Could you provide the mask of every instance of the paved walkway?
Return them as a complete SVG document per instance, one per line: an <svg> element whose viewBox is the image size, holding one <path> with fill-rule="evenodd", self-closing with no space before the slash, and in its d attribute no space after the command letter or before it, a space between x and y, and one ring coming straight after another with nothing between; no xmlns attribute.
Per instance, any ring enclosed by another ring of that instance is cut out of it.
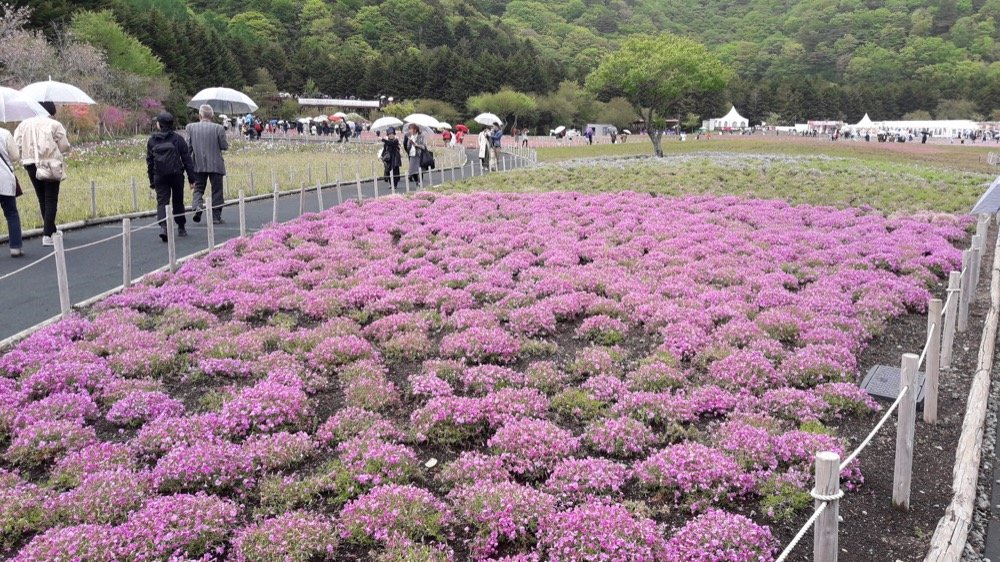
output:
<svg viewBox="0 0 1000 562"><path fill-rule="evenodd" d="M122 285L122 240L114 235L121 233L121 222L115 222L66 231L64 235L71 302L80 303ZM0 291L4 296L4 305L0 313L0 340L13 336L59 314L60 306L54 259L49 259L0 282ZM135 278L168 265L167 245L159 240L154 216L132 220L132 274ZM42 247L39 237L24 240L25 259L10 259L5 248L0 248L0 278L48 254L51 249ZM206 222L194 223L188 213L188 238L176 238L177 258L194 254L208 247ZM267 198L246 203L246 220L248 235L258 231L272 223L273 199ZM239 219L236 205L225 209L223 215L226 224L215 225L214 232L216 245L239 236ZM299 192L285 193L279 200L278 222L286 222L299 216ZM376 187L371 179L361 182L361 196L366 199L391 193L391 186L386 182L379 181ZM332 184L323 187L324 208L335 207L338 203L336 186ZM465 177L480 173L475 151L467 151L468 161L464 167ZM358 199L358 191L356 181L340 185L344 200ZM319 211L316 192L313 188L305 193L305 212ZM506 169L511 169L523 165L523 160L504 153ZM422 190L442 183L441 173L433 171L430 182L425 181ZM444 182L452 181L451 170L445 170ZM462 179L461 169L454 169L454 179ZM30 212L33 201L21 203ZM404 191L406 182L400 182L399 191ZM152 227L134 232L145 225ZM99 241L110 237L114 238L104 242Z"/></svg>

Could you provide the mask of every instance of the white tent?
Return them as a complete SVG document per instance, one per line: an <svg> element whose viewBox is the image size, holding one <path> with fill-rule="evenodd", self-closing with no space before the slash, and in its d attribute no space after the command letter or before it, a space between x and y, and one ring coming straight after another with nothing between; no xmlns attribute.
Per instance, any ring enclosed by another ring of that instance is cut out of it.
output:
<svg viewBox="0 0 1000 562"><path fill-rule="evenodd" d="M865 113L862 119L858 123L854 125L854 128L861 129L869 129L874 127L874 124L867 113Z"/></svg>
<svg viewBox="0 0 1000 562"><path fill-rule="evenodd" d="M724 117L711 119L703 122L703 128L710 131L717 130L735 130L744 129L749 127L749 120L739 114L734 105Z"/></svg>

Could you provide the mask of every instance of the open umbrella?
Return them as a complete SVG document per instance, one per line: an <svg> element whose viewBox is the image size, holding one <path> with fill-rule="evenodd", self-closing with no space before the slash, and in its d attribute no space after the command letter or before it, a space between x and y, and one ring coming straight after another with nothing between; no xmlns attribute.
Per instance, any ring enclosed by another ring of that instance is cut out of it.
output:
<svg viewBox="0 0 1000 562"><path fill-rule="evenodd" d="M48 115L48 111L43 108L39 103L31 99L17 90L5 87L0 87L0 122L9 122L22 121L35 116L44 116Z"/></svg>
<svg viewBox="0 0 1000 562"><path fill-rule="evenodd" d="M348 117L346 113L341 112L337 112L330 116L332 118L334 117L346 119Z"/></svg>
<svg viewBox="0 0 1000 562"><path fill-rule="evenodd" d="M363 122L366 120L365 117L355 112L352 112L346 115L347 119L357 122Z"/></svg>
<svg viewBox="0 0 1000 562"><path fill-rule="evenodd" d="M475 117L474 121L480 124L489 126L490 125L498 124L502 125L504 121L494 114L490 113L482 113Z"/></svg>
<svg viewBox="0 0 1000 562"><path fill-rule="evenodd" d="M257 112L258 106L250 97L243 93L229 88L215 87L201 90L189 101L188 107L197 109L204 104L210 105L215 112L224 112L241 114Z"/></svg>
<svg viewBox="0 0 1000 562"><path fill-rule="evenodd" d="M304 118L306 117L302 118L298 118L297 122L305 124L309 124L312 120L309 118Z"/></svg>
<svg viewBox="0 0 1000 562"><path fill-rule="evenodd" d="M555 134L559 134L566 130L566 127L564 126L559 126L555 128L554 131Z"/></svg>
<svg viewBox="0 0 1000 562"><path fill-rule="evenodd" d="M407 116L403 119L405 123L412 123L430 129L440 128L440 122L432 116L420 113L414 113Z"/></svg>
<svg viewBox="0 0 1000 562"><path fill-rule="evenodd" d="M61 104L78 104L95 105L96 103L92 98L80 89L70 84L50 80L34 83L24 87L20 91L30 98L39 102L46 101Z"/></svg>
<svg viewBox="0 0 1000 562"><path fill-rule="evenodd" d="M450 130L452 129L452 126L449 124L445 122L440 122L439 124L441 129L445 129Z"/></svg>
<svg viewBox="0 0 1000 562"><path fill-rule="evenodd" d="M331 120L325 115L320 115L312 119L315 121L320 122L328 122Z"/></svg>
<svg viewBox="0 0 1000 562"><path fill-rule="evenodd" d="M379 131L387 129L390 127L401 128L404 123L400 120L394 117L382 117L373 122L370 128L373 131Z"/></svg>
<svg viewBox="0 0 1000 562"><path fill-rule="evenodd" d="M462 132L463 134L467 134L469 133L469 129L466 125L462 124L459 124L455 126L455 130L458 131Z"/></svg>
<svg viewBox="0 0 1000 562"><path fill-rule="evenodd" d="M1000 176L998 176L987 189L977 202L969 213L974 215L981 214L995 214L1000 212Z"/></svg>

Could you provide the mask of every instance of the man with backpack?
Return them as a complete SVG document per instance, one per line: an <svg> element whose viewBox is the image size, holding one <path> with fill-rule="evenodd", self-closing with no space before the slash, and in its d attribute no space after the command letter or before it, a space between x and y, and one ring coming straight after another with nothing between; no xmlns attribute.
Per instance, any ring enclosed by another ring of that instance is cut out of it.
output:
<svg viewBox="0 0 1000 562"><path fill-rule="evenodd" d="M188 145L183 138L174 131L174 118L169 112L161 112L156 119L158 131L152 134L147 144L147 170L151 188L155 190L157 202L157 219L161 227L160 238L165 243L168 239L167 232L168 224L166 214L166 204L171 203L173 210L174 220L178 228L178 236L183 237L187 235L185 227L186 223L184 200L184 177L185 173L193 188L197 177Z"/></svg>

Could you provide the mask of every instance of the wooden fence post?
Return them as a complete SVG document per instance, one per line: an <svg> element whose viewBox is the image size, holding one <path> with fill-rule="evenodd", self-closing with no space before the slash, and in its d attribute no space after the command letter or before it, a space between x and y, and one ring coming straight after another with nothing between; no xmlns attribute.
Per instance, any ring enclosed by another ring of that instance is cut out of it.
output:
<svg viewBox="0 0 1000 562"><path fill-rule="evenodd" d="M271 180L272 188L277 191L278 185L276 171L272 166L271 170Z"/></svg>
<svg viewBox="0 0 1000 562"><path fill-rule="evenodd" d="M980 270L983 241L982 237L977 235L972 237L972 241L970 249L972 251L973 275L971 281L971 288L968 302L970 306L976 303L977 297L977 292L978 282L980 278Z"/></svg>
<svg viewBox="0 0 1000 562"><path fill-rule="evenodd" d="M55 260L56 266L61 315L64 319L68 317L71 311L71 303L69 295L68 275L66 266L63 233L58 230L52 237L54 244Z"/></svg>
<svg viewBox="0 0 1000 562"><path fill-rule="evenodd" d="M376 173L376 169L373 161L371 164L371 171L374 190L374 197L378 199L378 179Z"/></svg>
<svg viewBox="0 0 1000 562"><path fill-rule="evenodd" d="M136 179L133 175L131 178L131 186L132 206L133 212L138 212L139 209L138 204L137 187L137 183Z"/></svg>
<svg viewBox="0 0 1000 562"><path fill-rule="evenodd" d="M831 500L823 513L817 518L814 528L814 562L837 562L839 553L839 499ZM840 456L834 452L821 451L816 453L815 472L815 493L820 496L833 497L840 495ZM824 501L816 499L813 507L818 508Z"/></svg>
<svg viewBox="0 0 1000 562"><path fill-rule="evenodd" d="M357 198L359 202L363 201L362 186L360 176L356 169L356 182L357 194Z"/></svg>
<svg viewBox="0 0 1000 562"><path fill-rule="evenodd" d="M321 213L325 208L323 197L322 185L317 183L316 187L316 191L318 208Z"/></svg>
<svg viewBox="0 0 1000 562"><path fill-rule="evenodd" d="M279 193L277 184L274 184L273 188L272 197L272 223L277 224L278 222Z"/></svg>
<svg viewBox="0 0 1000 562"><path fill-rule="evenodd" d="M928 423L935 423L937 420L941 338L943 320L941 316L943 302L939 299L930 299L928 306L928 338L926 355L925 380L925 398L923 412L923 420Z"/></svg>
<svg viewBox="0 0 1000 562"><path fill-rule="evenodd" d="M299 216L301 217L305 212L305 183L301 181L300 185L299 196Z"/></svg>
<svg viewBox="0 0 1000 562"><path fill-rule="evenodd" d="M956 271L952 271L949 275L948 285L946 295L946 301L947 305L944 312L944 320L942 334L941 363L941 368L949 368L952 360L954 340L957 320L956 316L960 298L960 272Z"/></svg>
<svg viewBox="0 0 1000 562"><path fill-rule="evenodd" d="M245 194L243 190L239 190L239 195L238 193L239 200L238 204L239 216L240 236L245 238L247 234L246 221L246 207Z"/></svg>
<svg viewBox="0 0 1000 562"><path fill-rule="evenodd" d="M337 204L340 205L343 203L343 198L342 187L341 183L338 182L336 185L337 199Z"/></svg>
<svg viewBox="0 0 1000 562"><path fill-rule="evenodd" d="M123 287L127 288L131 286L132 276L132 261L131 238L131 218L123 218L122 223L122 239L123 261Z"/></svg>
<svg viewBox="0 0 1000 562"><path fill-rule="evenodd" d="M176 272L177 268L175 230L172 225L173 221L173 212L172 205L168 204L165 210L164 227L167 233L168 253L168 262L170 273ZM212 221L208 219L207 223L211 230Z"/></svg>
<svg viewBox="0 0 1000 562"><path fill-rule="evenodd" d="M91 180L90 184L91 204L91 217L95 219L98 215L97 202L96 181Z"/></svg>
<svg viewBox="0 0 1000 562"><path fill-rule="evenodd" d="M324 175L326 183L330 183L329 161L328 160L324 160Z"/></svg>
<svg viewBox="0 0 1000 562"><path fill-rule="evenodd" d="M968 328L969 300L970 302L969 294L972 290L973 265L972 250L968 249L963 251L962 256L963 271L961 281L961 289L959 303L957 330L960 333L965 332Z"/></svg>
<svg viewBox="0 0 1000 562"><path fill-rule="evenodd" d="M411 189L410 184L410 175L407 169L407 173L405 173L405 191L406 193L410 193Z"/></svg>
<svg viewBox="0 0 1000 562"><path fill-rule="evenodd" d="M207 246L209 250L213 249L215 246L215 233L214 229L215 225L214 217L208 216L210 217L206 217L207 237ZM210 210L212 207L210 204L209 206Z"/></svg>
<svg viewBox="0 0 1000 562"><path fill-rule="evenodd" d="M899 405L897 413L897 434L893 486L893 503L895 507L904 511L909 511L914 441L917 387L916 386L916 375L919 358L916 354L908 353L902 355L901 370L900 392L906 391Z"/></svg>

